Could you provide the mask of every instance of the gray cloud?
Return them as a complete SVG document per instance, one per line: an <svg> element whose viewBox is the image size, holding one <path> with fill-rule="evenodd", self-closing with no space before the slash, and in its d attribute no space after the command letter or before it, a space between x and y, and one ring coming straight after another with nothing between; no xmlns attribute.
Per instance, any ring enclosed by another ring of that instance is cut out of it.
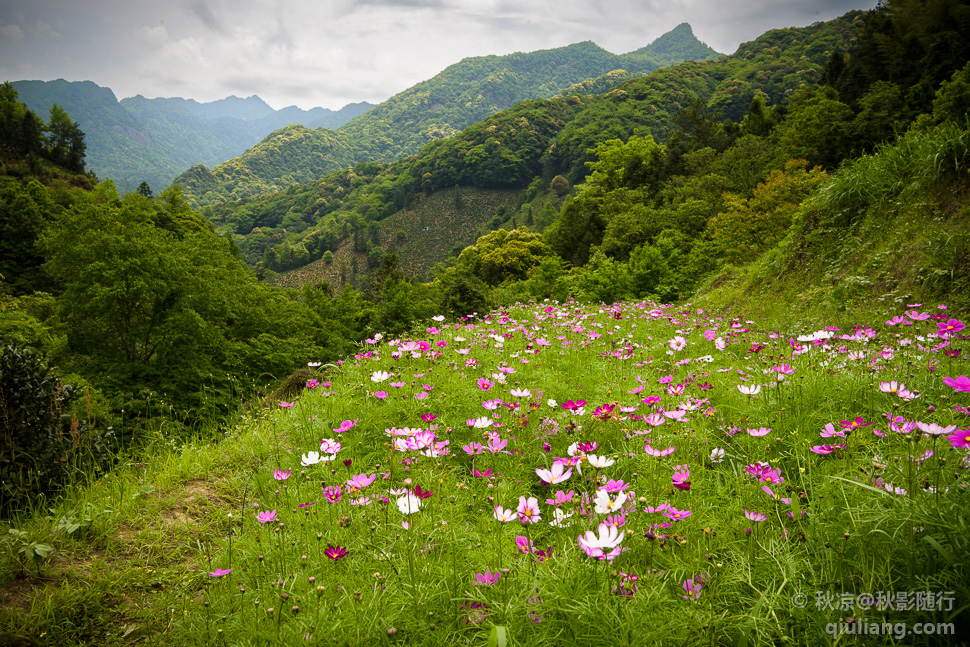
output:
<svg viewBox="0 0 970 647"><path fill-rule="evenodd" d="M256 94L273 106L326 107L336 109L351 101L379 102L435 74L466 57L554 48L589 40L616 54L641 48L682 22L690 23L698 39L727 54L771 28L808 25L856 9L872 8L877 0L742 0L728 3L723 0L459 0L184 0L170 4L146 0L89 0L84 3L66 3L61 0L5 0L0 16L0 80L47 79L90 80L113 89L117 96L181 96L201 101Z"/></svg>

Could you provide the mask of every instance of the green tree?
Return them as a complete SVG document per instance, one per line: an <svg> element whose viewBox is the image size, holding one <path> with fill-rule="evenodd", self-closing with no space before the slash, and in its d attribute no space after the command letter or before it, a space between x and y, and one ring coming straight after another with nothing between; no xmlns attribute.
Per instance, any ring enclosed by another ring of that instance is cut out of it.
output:
<svg viewBox="0 0 970 647"><path fill-rule="evenodd" d="M86 145L83 132L76 122L72 121L69 115L62 107L55 103L51 106L49 122L46 129L49 134L47 153L51 160L69 170L83 174L85 166Z"/></svg>

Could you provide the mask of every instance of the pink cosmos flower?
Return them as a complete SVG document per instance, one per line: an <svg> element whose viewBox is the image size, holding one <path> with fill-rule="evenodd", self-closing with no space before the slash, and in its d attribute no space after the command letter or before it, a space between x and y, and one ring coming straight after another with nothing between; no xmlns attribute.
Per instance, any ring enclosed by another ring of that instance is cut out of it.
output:
<svg viewBox="0 0 970 647"><path fill-rule="evenodd" d="M684 519L691 516L692 512L687 510L678 510L672 507L669 507L662 513L667 517L675 521Z"/></svg>
<svg viewBox="0 0 970 647"><path fill-rule="evenodd" d="M687 600L692 601L696 601L699 597L703 588L701 582L695 582L694 579L689 579L683 582L682 587L685 593L682 597Z"/></svg>
<svg viewBox="0 0 970 647"><path fill-rule="evenodd" d="M644 445L644 450L646 454L651 456L658 457L663 457L673 453L675 451L675 447L672 445L666 449L662 450L653 449L649 442Z"/></svg>
<svg viewBox="0 0 970 647"><path fill-rule="evenodd" d="M970 378L963 376L957 377L946 377L943 379L943 383L959 392L966 392L970 393Z"/></svg>
<svg viewBox="0 0 970 647"><path fill-rule="evenodd" d="M334 561L336 561L346 556L348 552L344 547L338 546L334 546L328 543L328 548L324 550L324 554L329 558Z"/></svg>
<svg viewBox="0 0 970 647"><path fill-rule="evenodd" d="M767 519L767 514L755 512L744 509L744 516L748 519L752 521L759 522L763 521Z"/></svg>
<svg viewBox="0 0 970 647"><path fill-rule="evenodd" d="M552 499L547 499L546 503L557 507L564 504L569 502L573 499L574 495L574 490L570 490L568 493L564 493L561 491L557 491Z"/></svg>
<svg viewBox="0 0 970 647"><path fill-rule="evenodd" d="M520 523L527 525L537 522L541 520L537 497L531 497L527 498L524 496L520 496L519 504L516 510Z"/></svg>
<svg viewBox="0 0 970 647"><path fill-rule="evenodd" d="M748 433L752 436L757 437L761 437L766 435L771 432L771 428L761 427L757 429L747 429L747 433Z"/></svg>
<svg viewBox="0 0 970 647"><path fill-rule="evenodd" d="M226 569L218 568L214 571L208 573L210 577L216 578L221 577L228 574L232 572L232 568Z"/></svg>
<svg viewBox="0 0 970 647"><path fill-rule="evenodd" d="M957 429L947 437L953 448L970 448L970 428L963 430Z"/></svg>
<svg viewBox="0 0 970 647"><path fill-rule="evenodd" d="M501 576L501 572L497 571L493 574L489 569L484 573L476 573L476 585L495 585Z"/></svg>
<svg viewBox="0 0 970 647"><path fill-rule="evenodd" d="M283 481L287 479L291 476L292 472L291 470L286 470L276 469L273 475L275 480L279 481Z"/></svg>
<svg viewBox="0 0 970 647"><path fill-rule="evenodd" d="M281 408L291 408L295 405L294 404L293 402L288 402L282 401L278 403Z"/></svg>
<svg viewBox="0 0 970 647"><path fill-rule="evenodd" d="M539 478L549 485L553 485L561 483L569 479L573 468L565 469L562 463L554 463L550 469L537 468L535 471Z"/></svg>
<svg viewBox="0 0 970 647"><path fill-rule="evenodd" d="M933 436L948 435L956 430L956 425L941 426L936 423L932 423L916 422L917 427L927 435Z"/></svg>
<svg viewBox="0 0 970 647"><path fill-rule="evenodd" d="M364 488L373 483L376 478L376 474L367 475L365 474L359 474L346 481L349 488L359 490Z"/></svg>
<svg viewBox="0 0 970 647"><path fill-rule="evenodd" d="M483 377L478 379L477 383L479 388L484 391L487 391L494 386L495 382Z"/></svg>
<svg viewBox="0 0 970 647"><path fill-rule="evenodd" d="M334 432L339 433L343 433L351 430L355 426L359 419L355 419L353 420L346 420L342 422L338 428L333 429Z"/></svg>
<svg viewBox="0 0 970 647"><path fill-rule="evenodd" d="M690 481L688 480L690 476L689 465L675 465L675 471L672 477L672 485L679 490L690 490Z"/></svg>
<svg viewBox="0 0 970 647"><path fill-rule="evenodd" d="M257 520L261 523L267 523L275 521L277 517L277 513L276 509L271 511L260 511L257 515Z"/></svg>
<svg viewBox="0 0 970 647"><path fill-rule="evenodd" d="M962 321L954 319L950 319L945 322L937 322L938 329L937 333L939 337L946 339L949 338L965 329L965 325Z"/></svg>
<svg viewBox="0 0 970 647"><path fill-rule="evenodd" d="M469 444L462 447L462 448L467 454L474 455L481 454L485 448L479 443L475 442L470 442Z"/></svg>
<svg viewBox="0 0 970 647"><path fill-rule="evenodd" d="M335 503L340 501L342 497L341 486L327 486L321 488L324 494L326 500L331 503Z"/></svg>
<svg viewBox="0 0 970 647"><path fill-rule="evenodd" d="M373 393L373 395L377 398L382 400L388 397L389 393L382 391L378 391Z"/></svg>

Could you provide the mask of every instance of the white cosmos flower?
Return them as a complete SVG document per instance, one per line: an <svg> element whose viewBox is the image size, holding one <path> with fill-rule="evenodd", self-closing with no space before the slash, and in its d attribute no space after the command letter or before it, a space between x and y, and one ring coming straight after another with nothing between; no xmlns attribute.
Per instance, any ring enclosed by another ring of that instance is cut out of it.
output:
<svg viewBox="0 0 970 647"><path fill-rule="evenodd" d="M397 505L402 514L411 514L420 510L422 503L421 499L420 499L409 492L397 499Z"/></svg>
<svg viewBox="0 0 970 647"><path fill-rule="evenodd" d="M604 468L612 466L615 462L613 459L609 459L605 457L596 455L595 454L591 454L586 457L591 465L598 468Z"/></svg>
<svg viewBox="0 0 970 647"><path fill-rule="evenodd" d="M303 454L301 458L301 462L303 466L311 466L321 462L321 458L319 452L315 451L310 451L309 453Z"/></svg>
<svg viewBox="0 0 970 647"><path fill-rule="evenodd" d="M598 490L594 500L595 506L595 511L599 514L609 514L615 512L621 508L627 499L627 494L624 492L620 492L615 500L611 499L609 493L604 490Z"/></svg>

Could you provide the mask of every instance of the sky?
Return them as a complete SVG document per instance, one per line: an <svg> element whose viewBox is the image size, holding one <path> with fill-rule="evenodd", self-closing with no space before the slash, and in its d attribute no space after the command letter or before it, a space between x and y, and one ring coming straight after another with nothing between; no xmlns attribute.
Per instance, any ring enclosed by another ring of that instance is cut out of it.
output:
<svg viewBox="0 0 970 647"><path fill-rule="evenodd" d="M467 57L537 51L589 40L619 55L641 48L684 21L691 25L696 37L721 53L732 54L738 46L773 28L808 25L842 15L852 9L873 9L877 0L473 0L83 0L0 0L0 81L49 80L89 81L112 89L119 100L130 96L190 98L202 102L257 95L275 109L293 105L306 109L322 107L334 110L353 102L379 103Z"/></svg>

